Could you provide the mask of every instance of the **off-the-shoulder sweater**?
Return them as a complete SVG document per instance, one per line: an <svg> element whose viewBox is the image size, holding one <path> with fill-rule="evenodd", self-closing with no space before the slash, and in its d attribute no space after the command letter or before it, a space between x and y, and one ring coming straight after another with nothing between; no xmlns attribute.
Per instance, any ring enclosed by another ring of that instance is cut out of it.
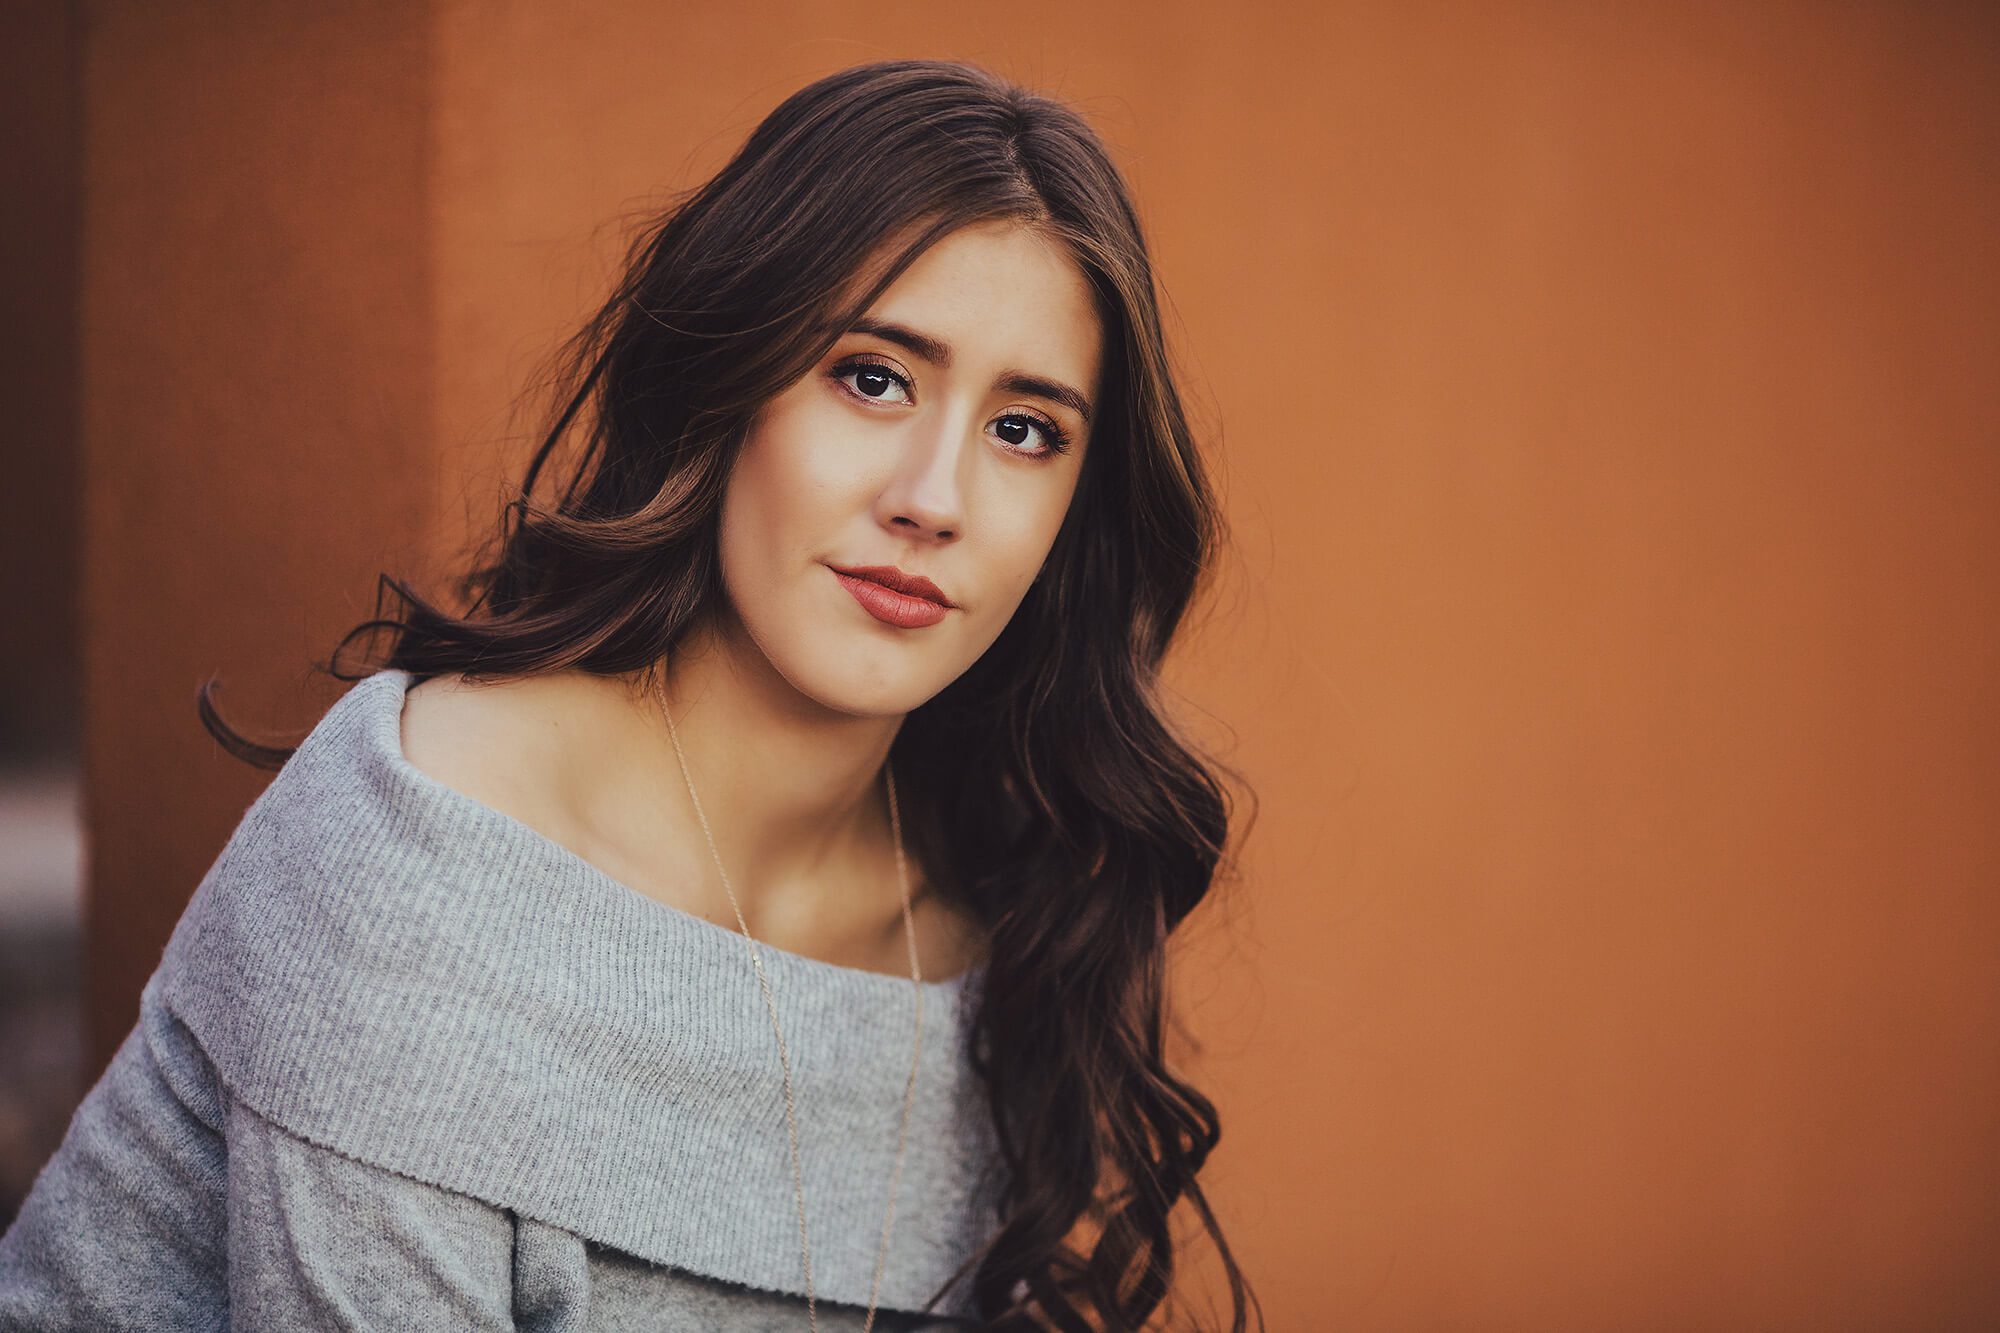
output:
<svg viewBox="0 0 2000 1333"><path fill-rule="evenodd" d="M124 1043L84 1099L0 1245L0 1329L803 1329L805 1284L777 1046L744 936L630 888L530 826L422 773L404 755L399 724L410 673L390 668L357 681L324 715L244 815L177 921ZM764 946L761 953L790 1056L819 1325L859 1329L870 1298L921 992L924 1039L875 1327L944 1329L970 1323L969 1279L924 1307L993 1228L1000 1169L985 1101L965 1053L966 1022L982 969L923 984Z"/></svg>

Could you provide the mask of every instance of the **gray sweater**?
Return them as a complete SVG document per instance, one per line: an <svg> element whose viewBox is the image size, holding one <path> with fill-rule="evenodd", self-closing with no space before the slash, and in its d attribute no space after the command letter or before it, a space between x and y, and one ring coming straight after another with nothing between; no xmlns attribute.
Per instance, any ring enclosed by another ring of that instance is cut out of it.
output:
<svg viewBox="0 0 2000 1333"><path fill-rule="evenodd" d="M518 820L428 777L403 756L399 721L409 673L385 669L357 683L330 709L247 812L192 897L143 992L139 1016L0 1243L0 1329L785 1329L806 1327L805 1288L777 1046L743 935L644 896ZM822 1328L860 1328L870 1294L911 1051L914 983L767 947L761 950L791 1057L815 1291ZM964 1053L965 1025L982 969L922 986L924 1044L875 1327L955 1328L971 1308L966 1280L925 1316L913 1314L992 1230L1001 1170L984 1101Z"/></svg>

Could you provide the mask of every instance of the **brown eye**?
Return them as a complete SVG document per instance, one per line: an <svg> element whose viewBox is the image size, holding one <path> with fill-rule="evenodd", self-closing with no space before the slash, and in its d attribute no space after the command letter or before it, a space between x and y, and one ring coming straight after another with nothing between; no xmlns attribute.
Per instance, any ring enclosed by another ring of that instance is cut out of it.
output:
<svg viewBox="0 0 2000 1333"><path fill-rule="evenodd" d="M999 418L999 425L1003 430L1011 427L1016 429L1023 425L1041 433L1046 443L1042 448L1022 448L1021 443L1003 435L1003 441L1016 452L1031 456L1056 455L1066 453L1070 446L1067 434L1054 422L1036 415L1014 412Z"/></svg>
<svg viewBox="0 0 2000 1333"><path fill-rule="evenodd" d="M848 391L859 397L872 401L907 402L910 385L901 375L878 362L868 361L847 361L836 366L830 373L831 378L844 384L851 379L855 381ZM897 399L886 396L897 387L903 391L904 398Z"/></svg>

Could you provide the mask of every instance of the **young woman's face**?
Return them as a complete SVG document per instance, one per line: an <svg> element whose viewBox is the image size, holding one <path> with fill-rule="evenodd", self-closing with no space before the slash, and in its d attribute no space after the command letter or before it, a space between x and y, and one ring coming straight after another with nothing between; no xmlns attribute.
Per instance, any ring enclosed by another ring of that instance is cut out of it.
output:
<svg viewBox="0 0 2000 1333"><path fill-rule="evenodd" d="M812 370L767 404L751 428L727 485L719 535L722 578L746 637L798 691L844 713L903 714L935 695L977 660L1006 626L1050 549L1074 492L1088 441L1102 355L1102 332L1084 276L1057 246L1010 222L962 227L923 253ZM888 567L928 579L952 606L898 598L873 583L836 574L857 567Z"/></svg>

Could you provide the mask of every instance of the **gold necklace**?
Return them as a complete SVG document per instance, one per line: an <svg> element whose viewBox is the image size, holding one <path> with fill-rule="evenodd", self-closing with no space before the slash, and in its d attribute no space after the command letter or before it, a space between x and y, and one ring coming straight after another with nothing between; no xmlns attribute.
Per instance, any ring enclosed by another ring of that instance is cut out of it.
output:
<svg viewBox="0 0 2000 1333"><path fill-rule="evenodd" d="M663 673L655 676L655 690L692 800L722 881L749 947L779 1049L791 1151L810 1327L817 1333L816 1311L789 1058L758 947L738 904L696 792L665 694ZM884 764L915 1002L915 1038L884 1222L863 1333L872 1329L894 1213L894 1205L921 1053L923 994L893 769Z"/></svg>

